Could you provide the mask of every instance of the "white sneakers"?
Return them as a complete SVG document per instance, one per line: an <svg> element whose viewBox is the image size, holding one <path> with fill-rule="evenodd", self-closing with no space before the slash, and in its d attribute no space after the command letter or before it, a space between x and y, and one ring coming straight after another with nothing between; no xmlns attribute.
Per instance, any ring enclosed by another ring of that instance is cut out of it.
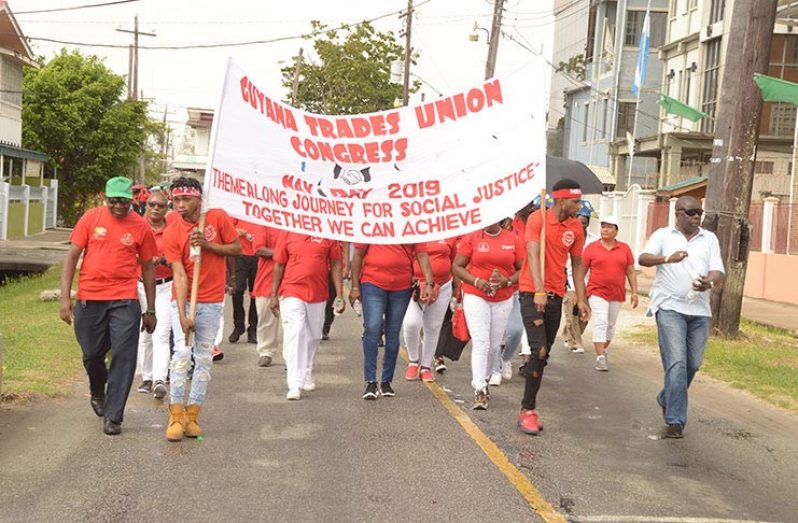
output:
<svg viewBox="0 0 798 523"><path fill-rule="evenodd" d="M597 356L596 360L595 369L598 371L608 371L608 368L607 359L605 355L599 355L601 356Z"/></svg>
<svg viewBox="0 0 798 523"><path fill-rule="evenodd" d="M310 392L310 391L314 391L316 388L315 380L314 380L312 375L310 371L308 371L304 383L302 387L302 390Z"/></svg>
<svg viewBox="0 0 798 523"><path fill-rule="evenodd" d="M512 361L511 360L507 361L502 361L501 370L501 378L506 381L508 381L513 377Z"/></svg>
<svg viewBox="0 0 798 523"><path fill-rule="evenodd" d="M301 391L298 389L289 389L288 393L286 395L286 399L289 400L299 400L301 397Z"/></svg>
<svg viewBox="0 0 798 523"><path fill-rule="evenodd" d="M491 374L488 384L492 386L500 386L502 382L502 374L498 372L495 372Z"/></svg>

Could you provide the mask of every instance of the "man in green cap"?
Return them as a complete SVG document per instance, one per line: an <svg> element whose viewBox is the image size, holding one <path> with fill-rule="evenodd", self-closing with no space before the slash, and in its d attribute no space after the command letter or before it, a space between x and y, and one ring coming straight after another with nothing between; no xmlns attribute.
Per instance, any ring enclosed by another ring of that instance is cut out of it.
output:
<svg viewBox="0 0 798 523"><path fill-rule="evenodd" d="M88 210L78 221L70 237L71 245L65 261L61 278L61 319L69 325L73 321L77 340L82 349L84 366L89 378L91 395L90 404L96 415L104 418L104 432L109 435L120 434L126 401L134 378L140 327L152 333L156 324L154 301L155 289L153 259L158 254L153 232L145 220L131 209L132 199L132 181L124 177L114 177L107 181L105 193L106 205ZM83 259L79 275L76 307L71 298L71 289L78 261L82 253ZM146 296L147 311L142 311L138 298L137 285L140 276L143 282ZM110 368L106 367L105 357L110 349L112 353Z"/></svg>

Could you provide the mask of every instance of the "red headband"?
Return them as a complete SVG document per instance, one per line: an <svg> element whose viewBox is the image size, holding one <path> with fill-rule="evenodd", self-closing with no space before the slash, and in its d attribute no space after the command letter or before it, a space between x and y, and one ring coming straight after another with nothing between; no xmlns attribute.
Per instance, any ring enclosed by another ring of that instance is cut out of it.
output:
<svg viewBox="0 0 798 523"><path fill-rule="evenodd" d="M552 193L552 197L555 199L578 198L581 198L582 193L580 188L571 188L567 189L561 189L557 190Z"/></svg>
<svg viewBox="0 0 798 523"><path fill-rule="evenodd" d="M171 190L171 197L174 198L178 196L191 196L201 198L201 191L194 187L176 187Z"/></svg>

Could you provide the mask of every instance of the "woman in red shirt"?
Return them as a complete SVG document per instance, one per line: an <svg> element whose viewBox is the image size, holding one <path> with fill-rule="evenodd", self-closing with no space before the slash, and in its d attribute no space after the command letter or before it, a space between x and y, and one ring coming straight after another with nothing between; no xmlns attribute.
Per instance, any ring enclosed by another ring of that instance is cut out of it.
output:
<svg viewBox="0 0 798 523"><path fill-rule="evenodd" d="M425 382L433 382L434 378L431 369L443 320L452 295L452 285L451 266L456 253L456 238L427 242L422 247L427 250L438 298L434 302L426 304L414 299L409 305L403 321L403 332L408 354L409 362L405 378L412 381L420 379ZM415 278L419 281L424 281L424 276L417 260L413 266ZM419 345L422 345L421 358L419 362ZM421 338L422 326L424 335L423 344Z"/></svg>
<svg viewBox="0 0 798 523"><path fill-rule="evenodd" d="M452 274L463 282L463 307L472 340L472 385L475 391L475 399L472 409L485 411L488 407L488 380L493 360L497 358L512 306L513 286L517 284L525 253L523 242L516 234L503 228L497 223L463 237L460 241L457 254L452 267Z"/></svg>
<svg viewBox="0 0 798 523"><path fill-rule="evenodd" d="M141 393L152 393L156 399L163 399L168 391L165 384L170 361L170 339L171 326L170 315L172 288L172 267L166 260L163 245L163 235L167 224L165 218L168 205L168 199L160 187L153 187L148 193L144 217L154 234L158 254L153 260L156 286L155 303L156 328L152 334L142 331L139 338L138 355L142 377L142 382L137 390ZM138 282L138 294L142 309L146 311L146 299L143 281Z"/></svg>
<svg viewBox="0 0 798 523"><path fill-rule="evenodd" d="M380 394L385 397L396 396L391 384L393 379L399 347L399 333L413 290L413 262L417 259L424 278L420 293L423 303L433 303L435 282L425 245L379 245L355 244L352 262L352 287L348 298L353 306L362 299L364 330L363 340L365 389L362 399L375 400ZM378 388L376 377L378 342L383 325L384 316L385 343L381 384Z"/></svg>
<svg viewBox="0 0 798 523"><path fill-rule="evenodd" d="M630 247L626 244L616 240L618 232L618 223L615 217L609 216L602 219L600 223L600 241L593 242L586 247L582 257L585 270L590 272L586 292L594 323L593 328L593 342L597 357L595 369L601 371L608 371L606 352L615 332L615 325L621 307L626 297L625 280L628 279L631 289L631 305L636 308L638 303L636 274L634 268L634 258Z"/></svg>
<svg viewBox="0 0 798 523"><path fill-rule="evenodd" d="M321 339L325 308L329 296L328 279L328 265L332 274L336 293L337 313L343 312L341 250L339 242L286 231L280 234L273 255L272 291L270 308L275 316L280 316L283 330L283 356L287 368L288 400L300 400L302 391L313 391L316 387L312 374L313 360Z"/></svg>

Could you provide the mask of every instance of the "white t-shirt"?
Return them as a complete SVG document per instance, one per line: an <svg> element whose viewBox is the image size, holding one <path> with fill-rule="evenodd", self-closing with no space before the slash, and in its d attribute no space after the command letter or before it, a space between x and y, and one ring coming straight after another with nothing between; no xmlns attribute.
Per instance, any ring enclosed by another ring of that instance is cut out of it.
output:
<svg viewBox="0 0 798 523"><path fill-rule="evenodd" d="M672 310L689 316L711 316L710 295L709 291L699 292L694 291L692 285L694 279L690 272L706 277L710 271L725 272L717 237L712 232L699 228L698 233L688 241L684 234L675 227L666 227L654 231L642 252L654 255L667 257L678 251L685 251L689 254L682 262L661 264L656 267L656 274L650 297L650 304L647 314L652 315L660 309Z"/></svg>

